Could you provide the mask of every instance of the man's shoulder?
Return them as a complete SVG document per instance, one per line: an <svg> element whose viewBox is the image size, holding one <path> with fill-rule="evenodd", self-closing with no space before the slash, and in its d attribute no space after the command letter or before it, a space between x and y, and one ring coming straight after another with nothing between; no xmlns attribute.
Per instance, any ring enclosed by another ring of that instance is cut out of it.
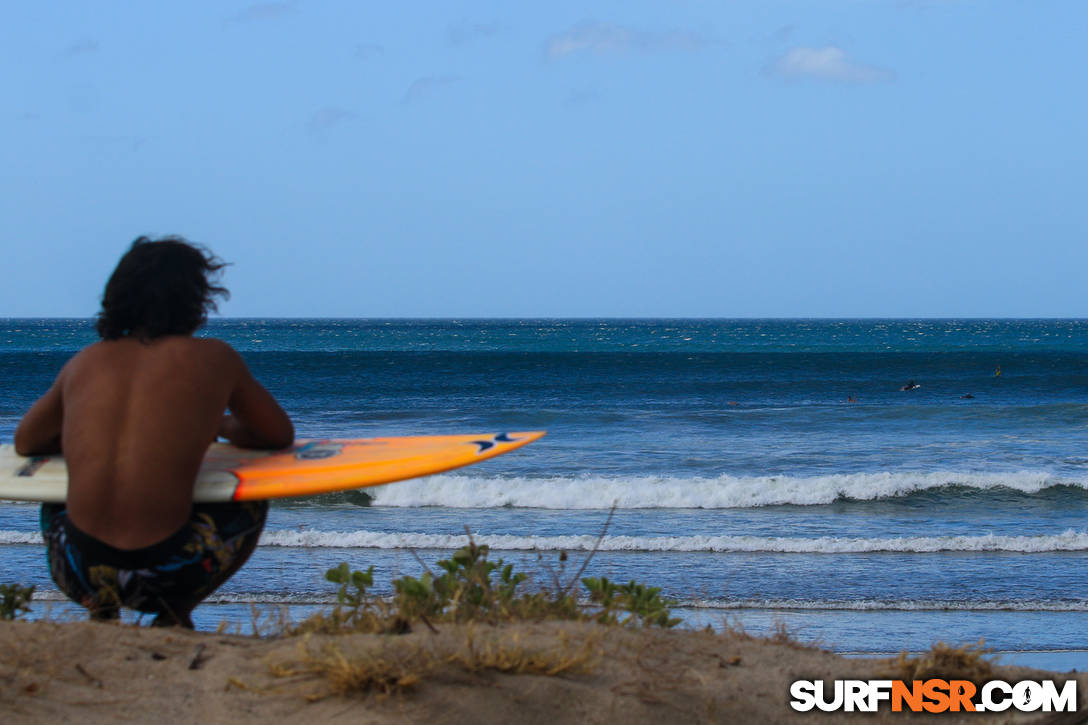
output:
<svg viewBox="0 0 1088 725"><path fill-rule="evenodd" d="M104 358L108 358L110 354L110 348L106 341L101 340L83 347L66 362L61 371L62 375L67 371L74 368L78 368L84 365L89 361L93 364L99 359Z"/></svg>
<svg viewBox="0 0 1088 725"><path fill-rule="evenodd" d="M147 360L149 365L164 366L160 369L175 370L179 374L210 383L214 380L226 384L234 384L246 367L241 357L227 342L213 338L179 337L161 341L161 345L172 349L160 348L162 354L154 355Z"/></svg>
<svg viewBox="0 0 1088 725"><path fill-rule="evenodd" d="M181 343L204 355L219 357L225 360L237 360L241 357L236 350L228 343L217 338L199 337L188 337L181 339Z"/></svg>
<svg viewBox="0 0 1088 725"><path fill-rule="evenodd" d="M189 343L207 349L222 351L229 351L233 352L234 348L227 342L218 338L206 337L197 337L187 336L177 338Z"/></svg>
<svg viewBox="0 0 1088 725"><path fill-rule="evenodd" d="M199 362L204 365L212 365L218 367L234 367L241 363L242 358L228 343L220 339L182 335L155 338L146 349L152 353L152 358L162 358L161 352L167 353L165 359L180 360L188 359L194 363ZM161 351L156 355L155 350Z"/></svg>

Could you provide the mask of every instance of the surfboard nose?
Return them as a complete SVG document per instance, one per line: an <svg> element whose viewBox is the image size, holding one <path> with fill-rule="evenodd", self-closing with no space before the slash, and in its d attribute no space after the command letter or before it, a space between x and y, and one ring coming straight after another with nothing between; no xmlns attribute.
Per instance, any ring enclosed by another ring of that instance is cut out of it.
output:
<svg viewBox="0 0 1088 725"><path fill-rule="evenodd" d="M539 431L519 433L500 433L493 436L489 439L483 439L470 441L479 447L477 453L482 453L491 449L500 444L518 444L510 447L510 449L518 447L536 440L543 436L547 432Z"/></svg>

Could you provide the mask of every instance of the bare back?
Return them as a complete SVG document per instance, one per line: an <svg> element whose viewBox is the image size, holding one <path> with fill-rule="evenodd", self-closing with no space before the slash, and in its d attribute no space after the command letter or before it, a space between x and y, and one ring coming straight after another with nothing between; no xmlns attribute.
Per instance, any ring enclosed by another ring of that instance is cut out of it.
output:
<svg viewBox="0 0 1088 725"><path fill-rule="evenodd" d="M30 449L46 439L52 407L60 406L60 445L69 467L68 516L83 531L118 549L136 549L162 540L180 528L190 516L194 481L208 445L220 434L250 447L280 447L290 444L294 434L289 419L269 393L255 381L236 351L219 341L174 334L145 342L130 338L99 342L84 349L65 366L51 390L28 412L16 436L16 446ZM224 419L227 407L235 416Z"/></svg>

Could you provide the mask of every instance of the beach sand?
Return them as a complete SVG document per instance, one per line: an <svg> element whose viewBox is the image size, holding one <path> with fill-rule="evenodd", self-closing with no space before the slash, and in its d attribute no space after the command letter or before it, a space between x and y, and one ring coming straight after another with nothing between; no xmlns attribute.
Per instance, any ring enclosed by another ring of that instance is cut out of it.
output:
<svg viewBox="0 0 1088 725"><path fill-rule="evenodd" d="M789 708L789 686L794 679L864 679L896 676L889 660L850 659L783 639L754 638L743 634L630 629L569 622L457 625L418 626L404 635L356 635L262 638L110 624L0 621L0 711L3 723L219 723L505 723L553 725L560 723L763 723L854 720L873 722L912 722L922 717L897 713L859 714L796 713ZM938 722L1079 722L1068 715L945 713ZM991 677L1008 680L1074 677L1014 667L997 667ZM497 671L496 667L559 672L553 675ZM366 671L378 679L363 690L357 687ZM1088 677L1081 675L1078 701L1083 707ZM356 677L355 692L334 693L338 684L353 688L348 676Z"/></svg>

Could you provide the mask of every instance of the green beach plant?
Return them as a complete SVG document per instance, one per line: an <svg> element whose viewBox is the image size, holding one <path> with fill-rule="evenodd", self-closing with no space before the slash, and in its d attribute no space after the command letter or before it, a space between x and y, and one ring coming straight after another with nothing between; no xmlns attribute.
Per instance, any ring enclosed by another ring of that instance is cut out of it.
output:
<svg viewBox="0 0 1088 725"><path fill-rule="evenodd" d="M34 585L27 587L16 584L1 584L0 589L0 620L13 620L30 611L29 605L35 589Z"/></svg>
<svg viewBox="0 0 1088 725"><path fill-rule="evenodd" d="M649 587L631 580L628 584L619 585L603 577L598 578L585 578L581 580L589 593L590 601L598 608L595 614L596 622L607 624L620 624L635 626L671 628L680 623L682 619L670 617L670 608L675 605L675 601L660 598L661 589L657 587Z"/></svg>
<svg viewBox="0 0 1088 725"><path fill-rule="evenodd" d="M366 588L373 585L373 565L364 572L358 571L351 571L348 563L344 562L337 567L328 570L325 576L327 580L340 585L337 594L338 605L346 606L356 610L368 602Z"/></svg>
<svg viewBox="0 0 1088 725"><path fill-rule="evenodd" d="M468 545L455 552L450 559L438 561L438 565L444 572L437 577L427 570L419 578L403 577L393 582L396 593L394 605L403 616L410 618L425 616L461 621L485 619L491 621L508 617L519 602L517 589L528 577L523 573L514 573L512 564L506 564L501 559L496 562L488 561L489 548L485 545L479 545L470 537Z"/></svg>
<svg viewBox="0 0 1088 725"><path fill-rule="evenodd" d="M368 593L367 589L373 585L373 565L365 571L353 571L347 563L343 562L339 566L326 570L325 579L339 585L337 591L337 605L329 616L317 615L304 622L297 630L334 632L344 630L353 630L373 632L393 629L397 626L392 622L384 602Z"/></svg>
<svg viewBox="0 0 1088 725"><path fill-rule="evenodd" d="M660 597L661 589L633 581L620 585L604 577L580 579L585 594L574 586L578 579L564 585L557 580L551 585L529 589L530 576L501 560L491 561L489 546L477 544L470 534L467 544L448 558L437 562L438 574L427 569L418 577L404 576L393 581L394 595L386 600L369 593L374 581L372 565L365 571L352 570L347 561L326 572L326 580L338 585L336 606L332 613L314 615L295 628L293 633L352 631L381 632L410 632L412 622L421 621L429 627L435 622L482 622L491 624L513 620L592 620L603 624L671 628L682 621L670 615L674 601ZM564 552L559 555L561 566L567 557Z"/></svg>

